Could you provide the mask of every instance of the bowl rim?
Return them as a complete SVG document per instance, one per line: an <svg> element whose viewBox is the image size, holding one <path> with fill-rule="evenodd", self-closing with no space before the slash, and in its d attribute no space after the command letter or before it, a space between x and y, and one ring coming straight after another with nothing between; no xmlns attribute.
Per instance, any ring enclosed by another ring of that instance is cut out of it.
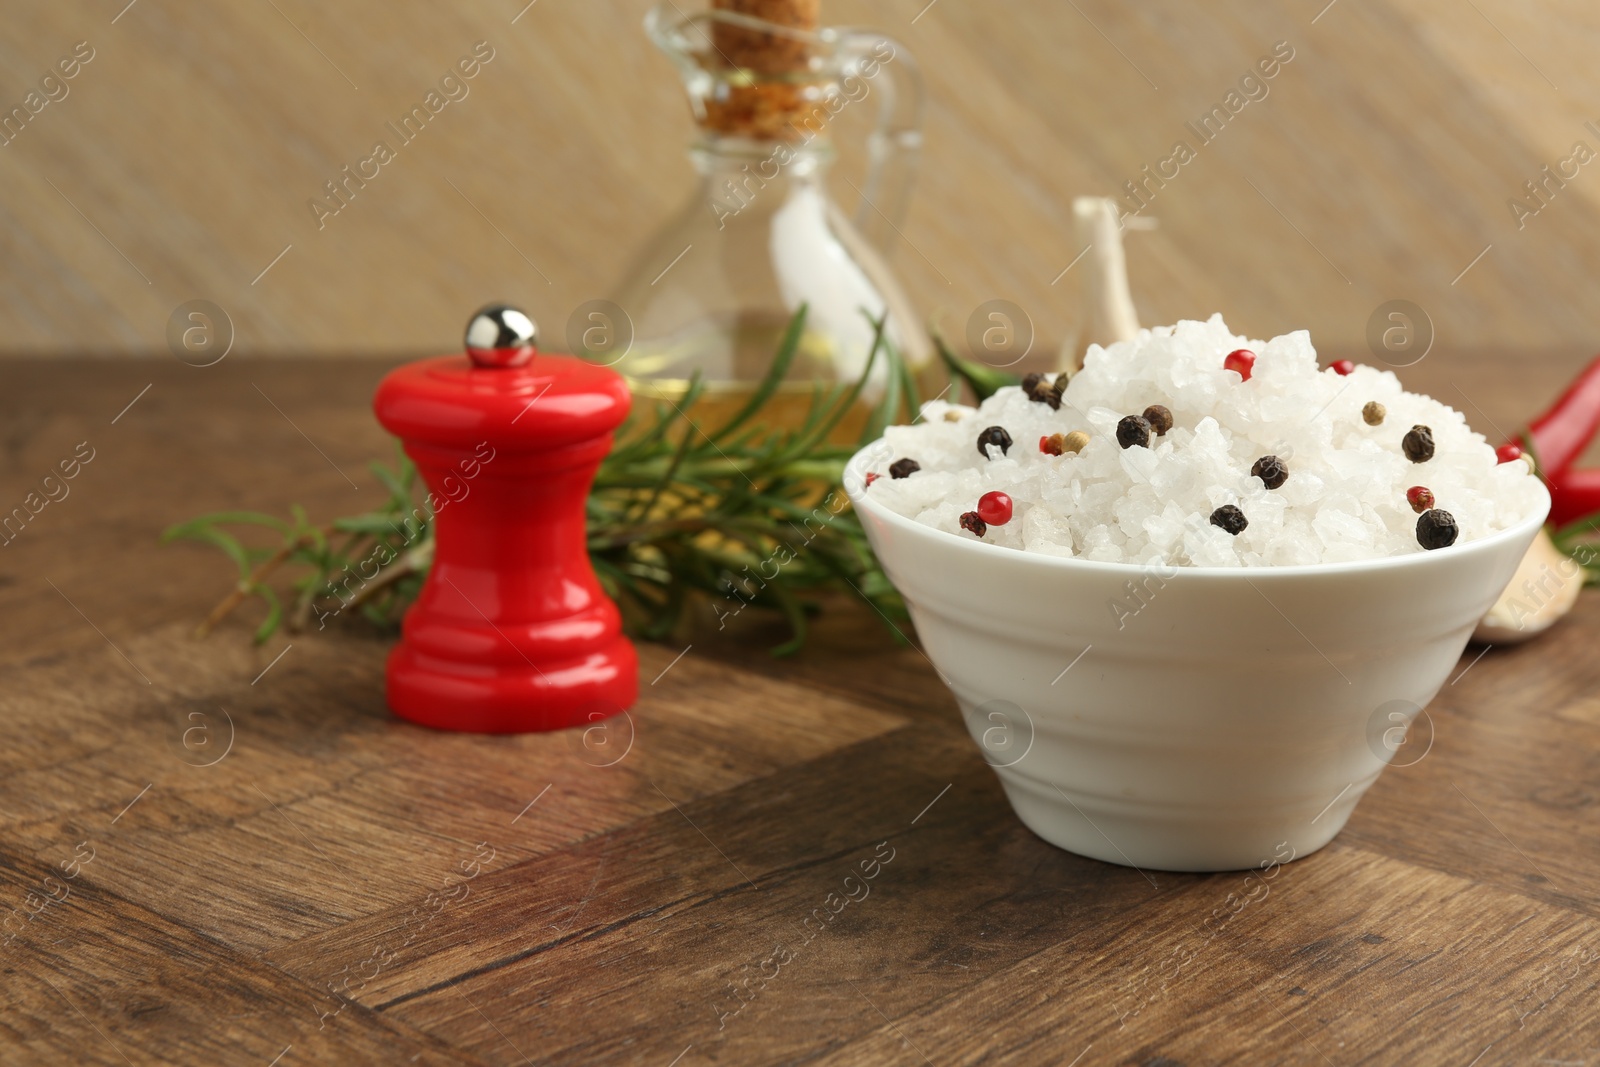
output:
<svg viewBox="0 0 1600 1067"><path fill-rule="evenodd" d="M1341 576L1442 562L1470 553L1491 553L1521 539L1531 539L1546 522L1552 501L1544 479L1534 475L1543 501L1528 517L1508 528L1477 539L1439 549L1363 560L1280 566L1201 567L1178 564L1161 565L1176 568L1178 574L1212 578L1245 578ZM867 494L864 468L870 451L881 457L885 439L881 437L857 450L844 466L843 489L855 508L864 510L876 520L915 536L925 535L948 544L954 551L1003 552L1034 565L1108 575L1140 574L1156 564L1089 560L1076 557L1060 557L967 539L894 512Z"/></svg>

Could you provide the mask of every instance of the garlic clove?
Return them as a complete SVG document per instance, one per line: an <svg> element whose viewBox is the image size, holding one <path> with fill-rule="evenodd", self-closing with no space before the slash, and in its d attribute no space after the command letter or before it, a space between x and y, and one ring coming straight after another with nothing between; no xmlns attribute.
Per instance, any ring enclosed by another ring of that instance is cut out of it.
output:
<svg viewBox="0 0 1600 1067"><path fill-rule="evenodd" d="M1525 555L1509 584L1495 604L1480 622L1472 637L1477 642L1501 645L1522 643L1545 631L1572 609L1584 584L1584 572L1575 562L1557 548L1546 530L1541 530Z"/></svg>
<svg viewBox="0 0 1600 1067"><path fill-rule="evenodd" d="M1088 258L1081 272L1082 320L1060 351L1057 369L1070 374L1080 369L1088 345L1094 343L1106 345L1136 337L1140 327L1130 291L1122 237L1123 224L1117 202L1111 198L1080 196L1073 200L1074 231L1077 242ZM1136 219L1137 222L1153 223L1153 220Z"/></svg>

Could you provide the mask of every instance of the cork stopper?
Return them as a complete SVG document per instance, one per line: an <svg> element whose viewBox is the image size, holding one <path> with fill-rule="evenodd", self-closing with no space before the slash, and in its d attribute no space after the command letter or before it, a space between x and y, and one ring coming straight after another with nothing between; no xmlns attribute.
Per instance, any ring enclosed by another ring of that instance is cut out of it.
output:
<svg viewBox="0 0 1600 1067"><path fill-rule="evenodd" d="M720 21L713 28L713 42L718 52L729 64L764 74L790 73L807 70L810 56L809 41ZM748 16L782 27L814 33L819 25L820 0L713 0L712 9Z"/></svg>
<svg viewBox="0 0 1600 1067"><path fill-rule="evenodd" d="M712 0L712 9L761 20L775 27L769 30L718 19L713 22L711 61L728 74L718 91L705 101L704 128L719 133L756 139L791 141L814 135L829 113L816 107L822 75L813 68L813 42L805 35L815 33L819 26L820 0ZM800 33L783 33L784 28Z"/></svg>

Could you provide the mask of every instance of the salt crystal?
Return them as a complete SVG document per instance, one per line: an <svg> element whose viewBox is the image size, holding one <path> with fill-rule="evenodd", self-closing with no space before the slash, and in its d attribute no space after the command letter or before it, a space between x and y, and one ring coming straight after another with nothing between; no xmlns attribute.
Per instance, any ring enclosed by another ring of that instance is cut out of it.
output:
<svg viewBox="0 0 1600 1067"><path fill-rule="evenodd" d="M1464 543L1524 522L1540 502L1537 481L1522 463L1498 464L1492 447L1468 426L1462 414L1426 396L1406 393L1393 372L1360 365L1347 377L1320 369L1308 334L1299 330L1262 343L1233 335L1216 316L1149 330L1111 347L1091 346L1056 411L1012 387L999 390L977 409L934 401L915 425L888 428L880 473L896 458L913 458L922 470L905 479L879 478L869 491L888 508L928 525L973 539L958 523L985 491L1004 490L1015 502L1013 522L987 530L984 542L1031 552L1115 562L1210 566L1283 566L1366 559L1421 552L1405 489L1423 483L1457 519ZM1174 427L1147 448L1120 449L1114 435L1117 421L1157 402L1173 411ZM1400 440L1414 423L1431 427L1437 447L1434 459L1414 465L1401 453ZM1040 436L1087 431L1091 442L1078 454L1053 456L1037 451ZM1281 489L1268 491L1249 469L1268 453L1283 459L1291 474ZM1236 538L1209 523L1211 512L1225 503L1240 507L1250 523ZM1223 357L1236 348L1250 348L1258 357L1249 382L1222 368ZM985 459L975 446L979 431L998 424L1015 441L1007 454L991 447ZM1360 409L1374 399L1389 412L1381 426L1367 426Z"/></svg>

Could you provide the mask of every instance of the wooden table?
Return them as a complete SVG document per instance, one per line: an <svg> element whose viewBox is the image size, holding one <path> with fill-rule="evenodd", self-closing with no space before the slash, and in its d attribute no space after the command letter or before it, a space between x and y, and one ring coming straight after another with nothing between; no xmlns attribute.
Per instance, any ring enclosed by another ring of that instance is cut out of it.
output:
<svg viewBox="0 0 1600 1067"><path fill-rule="evenodd" d="M776 662L763 651L775 636L752 614L685 647L643 645L643 696L630 716L597 733L497 738L436 734L392 720L381 697L383 641L353 626L250 644L246 618L197 643L189 631L229 583L229 564L203 547L157 545L166 524L206 510L240 507L282 512L295 501L326 518L378 497L362 462L389 452L367 409L378 363L232 360L202 371L172 362L11 363L0 366L6 507L83 441L94 457L0 554L0 915L19 914L0 953L0 1062L294 1064L313 1063L963 1064L1436 1063L1595 1063L1600 1056L1599 661L1600 595L1535 645L1470 655L1429 710L1433 745L1421 761L1385 773L1332 846L1281 869L1267 896L1238 909L1243 874L1149 876L1048 847L1017 822L928 664L861 608L840 606L800 658ZM1571 362L1536 362L1515 375L1493 359L1435 353L1406 379L1506 427L1556 390Z"/></svg>

